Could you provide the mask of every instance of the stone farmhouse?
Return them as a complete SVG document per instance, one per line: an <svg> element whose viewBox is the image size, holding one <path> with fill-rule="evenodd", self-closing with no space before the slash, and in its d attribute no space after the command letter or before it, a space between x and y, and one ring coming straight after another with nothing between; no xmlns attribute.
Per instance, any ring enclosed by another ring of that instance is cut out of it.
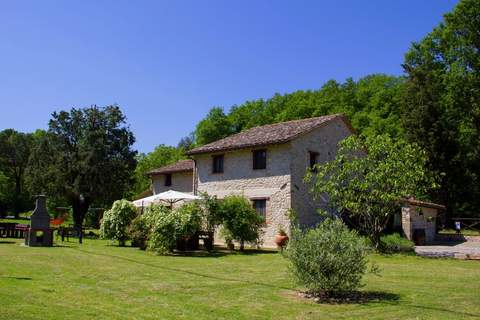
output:
<svg viewBox="0 0 480 320"><path fill-rule="evenodd" d="M326 208L326 199L314 199L303 180L307 170L315 164L332 160L336 154L338 142L355 132L347 120L341 113L327 116L284 122L251 128L242 132L191 150L188 154L191 158L150 172L154 195L169 189L197 194L203 192L222 198L228 195L235 194L243 195L251 200L254 207L266 220L264 239L264 246L274 246L274 239L279 227L289 230L290 224L288 217L291 208L297 214L300 224L310 226L319 222L318 208Z"/></svg>

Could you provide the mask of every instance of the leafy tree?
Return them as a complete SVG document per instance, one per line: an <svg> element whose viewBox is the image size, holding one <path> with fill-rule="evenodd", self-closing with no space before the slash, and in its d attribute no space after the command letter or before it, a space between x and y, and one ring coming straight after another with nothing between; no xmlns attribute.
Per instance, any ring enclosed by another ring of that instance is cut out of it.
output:
<svg viewBox="0 0 480 320"><path fill-rule="evenodd" d="M357 227L369 237L377 249L380 243L380 236L392 216L399 208L398 204L401 198L416 196L420 198L425 195L427 191L435 186L433 179L425 167L427 159L425 151L415 145L409 144L402 140L395 141L384 135L363 139L356 136L351 136L342 141L336 156L334 160L323 164L317 164L314 171L308 172L305 178L306 183L311 183L311 190L315 196L328 195L329 205L339 212L347 212L357 223Z"/></svg>
<svg viewBox="0 0 480 320"><path fill-rule="evenodd" d="M223 112L222 108L216 107L210 110L205 119L201 120L197 125L195 130L196 142L197 145L203 145L218 140L227 136L233 133L232 125L227 116Z"/></svg>
<svg viewBox="0 0 480 320"><path fill-rule="evenodd" d="M105 211L100 228L100 233L102 237L106 239L117 240L120 246L124 246L126 241L129 237L129 232L128 228L136 215L136 209L131 202L124 199L113 202L112 209Z"/></svg>
<svg viewBox="0 0 480 320"><path fill-rule="evenodd" d="M233 131L237 133L243 130L262 125L274 122L274 116L267 114L266 109L266 102L262 99L257 100L248 101L241 105L237 106L232 106L228 115L229 120L233 126Z"/></svg>
<svg viewBox="0 0 480 320"><path fill-rule="evenodd" d="M115 200L123 197L132 184L133 171L136 164L135 156L137 152L130 149L135 140L133 135L125 123L125 117L118 106L114 105L102 108L95 106L83 109L72 109L68 112L64 111L53 113L47 133L42 137L33 151L29 164L28 181L31 192L45 192L55 197L65 199L72 206L74 223L77 229L81 227L86 213L91 204L102 206L108 205Z"/></svg>
<svg viewBox="0 0 480 320"><path fill-rule="evenodd" d="M243 251L245 242L253 243L255 244L259 242L261 234L261 230L264 220L255 210L249 200L243 196L232 195L225 197L221 203L221 214L223 217L223 232L226 237L232 240L240 241L240 251Z"/></svg>
<svg viewBox="0 0 480 320"><path fill-rule="evenodd" d="M0 217L4 217L7 210L8 205L10 202L11 191L13 188L10 183L9 179L0 171Z"/></svg>
<svg viewBox="0 0 480 320"><path fill-rule="evenodd" d="M476 0L462 0L453 11L444 16L444 21L421 41L413 44L405 58L404 68L407 75L403 112L403 123L408 140L416 142L427 151L429 158L429 167L437 173L445 173L440 182L440 188L432 194L434 199L447 205L448 213L458 216L472 215L477 212L480 205L480 42L480 2Z"/></svg>
<svg viewBox="0 0 480 320"><path fill-rule="evenodd" d="M313 117L336 113L344 113L350 120L359 133L366 136L387 133L394 137L403 137L403 129L400 123L402 99L405 78L380 74L372 74L355 81L350 78L342 83L332 80L328 81L319 90L300 90L286 94L276 94L268 100L263 99L248 101L240 105L231 106L229 113L225 115L221 108L215 108L197 125L196 136L199 145L214 141L233 133L237 133L252 127L284 121Z"/></svg>
<svg viewBox="0 0 480 320"><path fill-rule="evenodd" d="M177 148L183 150L183 152L186 152L194 148L195 144L195 135L193 132L188 135L189 136L182 137L177 146Z"/></svg>
<svg viewBox="0 0 480 320"><path fill-rule="evenodd" d="M24 189L24 175L28 162L33 142L32 135L19 132L12 129L7 129L0 132L0 169L13 186L11 190L6 190L7 194L10 193L7 197L11 202L11 208L15 214L18 218L18 213L25 209L28 205L29 196Z"/></svg>
<svg viewBox="0 0 480 320"><path fill-rule="evenodd" d="M137 165L135 171L135 184L133 190L134 194L138 194L146 190L150 187L150 180L147 176L147 173L152 170L175 162L181 159L185 158L183 149L164 145L163 144L158 146L151 152L147 154L139 154L137 157Z"/></svg>

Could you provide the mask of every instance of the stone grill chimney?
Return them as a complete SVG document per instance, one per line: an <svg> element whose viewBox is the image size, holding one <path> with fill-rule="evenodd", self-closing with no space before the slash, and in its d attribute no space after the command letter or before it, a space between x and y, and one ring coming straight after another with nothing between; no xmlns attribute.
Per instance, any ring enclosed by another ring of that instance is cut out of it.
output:
<svg viewBox="0 0 480 320"><path fill-rule="evenodd" d="M46 196L42 195L38 195L36 201L36 206L34 211L31 217L31 224L25 236L25 244L29 246L53 246L53 231L50 227L50 216L47 211L46 204Z"/></svg>

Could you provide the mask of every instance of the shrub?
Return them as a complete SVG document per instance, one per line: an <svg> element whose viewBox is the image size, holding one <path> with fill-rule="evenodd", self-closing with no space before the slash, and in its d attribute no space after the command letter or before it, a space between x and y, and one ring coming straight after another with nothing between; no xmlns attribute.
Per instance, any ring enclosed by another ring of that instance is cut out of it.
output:
<svg viewBox="0 0 480 320"><path fill-rule="evenodd" d="M95 210L90 208L87 212L84 219L84 225L94 229L98 229L100 225L100 217L101 211L99 210Z"/></svg>
<svg viewBox="0 0 480 320"><path fill-rule="evenodd" d="M140 215L133 219L128 229L129 236L132 242L131 243L132 247L138 247L142 250L145 250L146 248L149 235L149 229L144 217Z"/></svg>
<svg viewBox="0 0 480 320"><path fill-rule="evenodd" d="M367 253L367 248L363 239L354 231L349 230L339 219L328 218L316 228L305 231L294 228L285 255L290 263L289 269L298 283L306 287L310 294L329 296L355 290L361 286L361 279L366 271L367 265L366 257Z"/></svg>
<svg viewBox="0 0 480 320"><path fill-rule="evenodd" d="M149 241L149 248L161 254L174 250L175 245L175 221L170 209L162 205L150 205L145 211L143 217L148 229L150 230Z"/></svg>
<svg viewBox="0 0 480 320"><path fill-rule="evenodd" d="M403 237L397 233L383 236L380 239L381 244L380 248L383 252L388 253L406 252L410 252L414 250L414 243L411 241Z"/></svg>
<svg viewBox="0 0 480 320"><path fill-rule="evenodd" d="M153 204L146 208L142 216L144 221L149 229L151 229L156 220L159 216L168 214L168 213L172 210L167 207L159 204Z"/></svg>
<svg viewBox="0 0 480 320"><path fill-rule="evenodd" d="M162 206L151 206L146 213L146 224L151 227L150 242L150 248L161 254L173 251L178 243L185 240L194 235L200 230L202 223L202 208L195 202L185 204L174 210L170 210Z"/></svg>
<svg viewBox="0 0 480 320"><path fill-rule="evenodd" d="M245 242L254 244L258 244L260 240L264 219L257 213L248 199L242 196L233 196L225 197L220 207L222 218L223 216L223 232L229 238L240 242L240 250L243 251Z"/></svg>
<svg viewBox="0 0 480 320"><path fill-rule="evenodd" d="M176 219L176 233L177 239L194 235L200 230L202 225L202 221L203 211L199 204L195 202L190 202L183 205L176 209L172 212Z"/></svg>
<svg viewBox="0 0 480 320"><path fill-rule="evenodd" d="M114 240L118 241L120 246L124 246L125 242L128 238L128 234L127 229L133 219L136 215L136 210L134 206L129 201L122 199L114 202L111 209L105 212L100 228L100 231L102 238Z"/></svg>
<svg viewBox="0 0 480 320"><path fill-rule="evenodd" d="M221 203L216 196L210 196L206 193L202 193L201 195L203 199L204 206L203 215L203 223L205 231L214 232L216 227L222 224L223 218L221 208Z"/></svg>

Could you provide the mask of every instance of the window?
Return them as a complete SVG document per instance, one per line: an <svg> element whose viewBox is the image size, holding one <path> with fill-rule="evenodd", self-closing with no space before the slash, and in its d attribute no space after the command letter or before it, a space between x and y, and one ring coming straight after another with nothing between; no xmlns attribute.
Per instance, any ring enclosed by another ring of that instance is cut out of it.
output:
<svg viewBox="0 0 480 320"><path fill-rule="evenodd" d="M265 220L266 218L266 199L253 199L252 202L254 208L260 216L262 216Z"/></svg>
<svg viewBox="0 0 480 320"><path fill-rule="evenodd" d="M254 150L253 153L253 168L254 170L261 169L266 169L266 150L264 149L260 150Z"/></svg>
<svg viewBox="0 0 480 320"><path fill-rule="evenodd" d="M164 185L167 186L171 186L172 184L172 175L170 174L165 174L165 181Z"/></svg>
<svg viewBox="0 0 480 320"><path fill-rule="evenodd" d="M318 163L318 159L319 153L315 152L309 152L309 157L310 155L309 161L310 169L313 169L315 165L316 164Z"/></svg>
<svg viewBox="0 0 480 320"><path fill-rule="evenodd" d="M224 169L224 155L217 155L213 156L213 165L212 172L215 173L223 173Z"/></svg>

